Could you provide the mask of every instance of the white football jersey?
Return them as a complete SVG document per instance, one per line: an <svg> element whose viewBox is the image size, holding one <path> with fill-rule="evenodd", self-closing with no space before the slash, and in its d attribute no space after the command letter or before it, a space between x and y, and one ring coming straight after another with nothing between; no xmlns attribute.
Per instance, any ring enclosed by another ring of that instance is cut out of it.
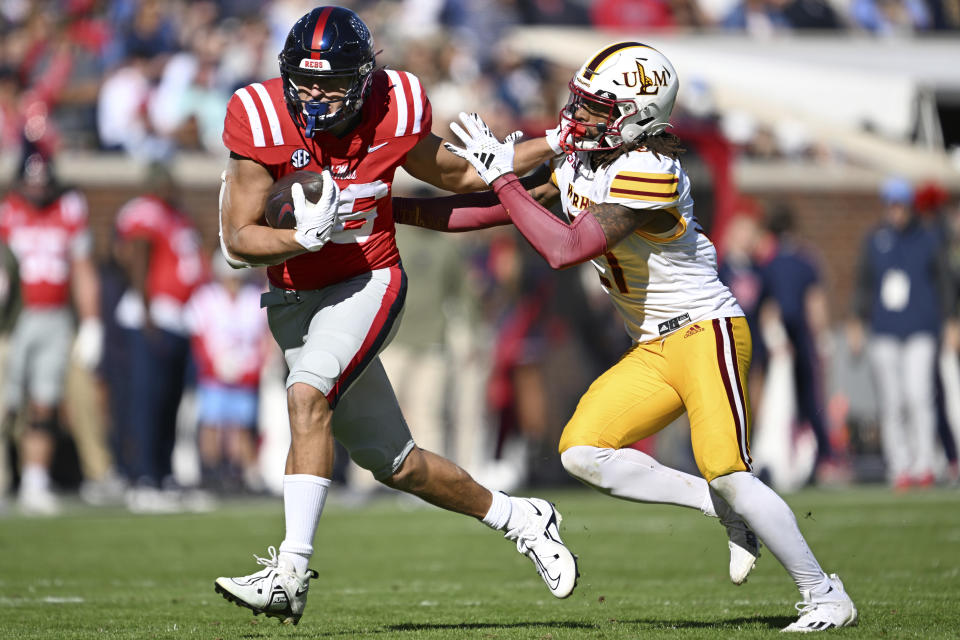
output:
<svg viewBox="0 0 960 640"><path fill-rule="evenodd" d="M623 155L611 164L595 171L589 167L588 153L581 152L558 159L552 179L560 190L563 210L570 220L594 203L614 203L638 210L667 210L676 220L676 225L666 233L654 234L637 230L592 262L599 272L601 282L624 320L627 332L637 343L660 338L690 323L722 317L743 316L742 311L729 289L718 279L716 250L694 216L689 178L677 160L644 151L635 151Z"/></svg>

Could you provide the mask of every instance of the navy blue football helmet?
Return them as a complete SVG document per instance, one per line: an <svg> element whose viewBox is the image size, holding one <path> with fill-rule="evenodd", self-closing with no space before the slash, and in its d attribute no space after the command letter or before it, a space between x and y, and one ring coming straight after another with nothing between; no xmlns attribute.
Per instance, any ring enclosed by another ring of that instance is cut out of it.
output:
<svg viewBox="0 0 960 640"><path fill-rule="evenodd" d="M279 58L280 71L286 103L291 116L308 138L316 132L328 130L359 112L368 91L375 64L375 54L372 37L367 26L354 12L345 8L328 6L315 8L297 21L290 30ZM310 85L318 79L339 78L343 79L346 90L337 110L331 113L332 102L301 99L297 85Z"/></svg>

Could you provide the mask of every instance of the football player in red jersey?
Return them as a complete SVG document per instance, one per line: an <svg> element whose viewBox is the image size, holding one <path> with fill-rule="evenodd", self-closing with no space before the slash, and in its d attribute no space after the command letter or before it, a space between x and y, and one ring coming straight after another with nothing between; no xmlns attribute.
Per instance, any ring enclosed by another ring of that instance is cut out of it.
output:
<svg viewBox="0 0 960 640"><path fill-rule="evenodd" d="M82 325L74 353L89 369L97 364L103 342L98 313L98 281L91 257L92 240L88 226L86 200L79 191L61 188L52 176L49 157L28 145L17 185L0 203L0 239L10 247L18 262L23 306L11 334L4 386L5 403L11 417L19 411L26 395L28 426L21 440L21 475L19 502L24 512L49 515L58 512L58 503L51 489L48 473L54 452L54 437L58 430L57 411L63 398L64 386L74 335L73 302Z"/></svg>
<svg viewBox="0 0 960 640"><path fill-rule="evenodd" d="M319 7L304 15L290 31L280 57L280 77L238 89L229 102L222 140L230 151L220 196L221 248L233 265L269 265L270 290L262 296L272 333L283 350L290 370L286 385L291 436L283 486L286 532L279 554L270 546L270 557L257 559L265 568L249 576L216 579L216 588L227 600L287 622L298 623L305 607L308 581L318 575L308 567L314 536L330 482L334 437L344 444L354 461L387 485L413 494L439 507L481 519L487 526L504 532L533 563L554 596L568 597L577 582L576 560L558 536L560 517L551 504L541 499L514 498L487 490L452 462L415 446L377 355L389 342L401 314L407 284L396 245L390 193L395 170L402 165L411 175L442 189L462 193L487 188L469 163L447 151L431 130L431 107L420 81L410 73L376 67L373 41L367 27L354 12L338 7ZM296 229L274 229L263 224L263 205L276 179L301 169L323 172L324 188L318 203L307 202L299 185L292 188ZM530 169L555 154L542 139L517 146L517 172Z"/></svg>

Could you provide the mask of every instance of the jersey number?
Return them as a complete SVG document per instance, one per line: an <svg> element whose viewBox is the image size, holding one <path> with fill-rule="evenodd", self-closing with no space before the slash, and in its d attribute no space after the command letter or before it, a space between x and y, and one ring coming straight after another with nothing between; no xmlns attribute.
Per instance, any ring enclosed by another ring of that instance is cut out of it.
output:
<svg viewBox="0 0 960 640"><path fill-rule="evenodd" d="M623 294L629 293L629 289L627 285L623 270L615 256L610 252L603 254L608 263L615 283L618 291ZM599 273L599 278L603 286L608 289L612 289L613 286L608 278Z"/></svg>
<svg viewBox="0 0 960 640"><path fill-rule="evenodd" d="M378 200L389 195L389 186L378 180L372 183L356 184L351 184L341 190L339 202L339 218L346 223L345 228L335 232L331 236L331 242L338 244L364 243L372 232L377 215L377 207L355 212L354 208L357 200L371 198ZM362 221L361 225L356 221Z"/></svg>

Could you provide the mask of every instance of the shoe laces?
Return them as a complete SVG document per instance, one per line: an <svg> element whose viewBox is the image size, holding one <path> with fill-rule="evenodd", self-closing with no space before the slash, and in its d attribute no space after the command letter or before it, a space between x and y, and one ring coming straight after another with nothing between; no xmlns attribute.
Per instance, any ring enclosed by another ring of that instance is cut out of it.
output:
<svg viewBox="0 0 960 640"><path fill-rule="evenodd" d="M253 555L257 563L270 569L278 571L278 573L285 574L289 572L280 570L277 552L275 547L271 545L268 549L269 558L261 557L254 554ZM309 579L314 579L319 577L318 571L308 568L304 575L298 575L294 569L288 573L295 578L301 584L306 584Z"/></svg>
<svg viewBox="0 0 960 640"><path fill-rule="evenodd" d="M521 526L507 531L504 537L508 539L516 541L517 552L526 553L530 547L530 543L536 541L540 534L531 526L528 521Z"/></svg>
<svg viewBox="0 0 960 640"><path fill-rule="evenodd" d="M803 617L805 615L814 611L818 608L818 603L811 600L798 601L800 602L795 603L795 608L798 612L800 617Z"/></svg>
<svg viewBox="0 0 960 640"><path fill-rule="evenodd" d="M279 562L276 549L274 546L269 546L268 551L269 557L267 558L258 556L254 553L253 555L257 563L268 568L279 569Z"/></svg>
<svg viewBox="0 0 960 640"><path fill-rule="evenodd" d="M801 616L812 613L818 609L825 602L817 600L811 591L803 592L804 600L795 603L795 608Z"/></svg>

